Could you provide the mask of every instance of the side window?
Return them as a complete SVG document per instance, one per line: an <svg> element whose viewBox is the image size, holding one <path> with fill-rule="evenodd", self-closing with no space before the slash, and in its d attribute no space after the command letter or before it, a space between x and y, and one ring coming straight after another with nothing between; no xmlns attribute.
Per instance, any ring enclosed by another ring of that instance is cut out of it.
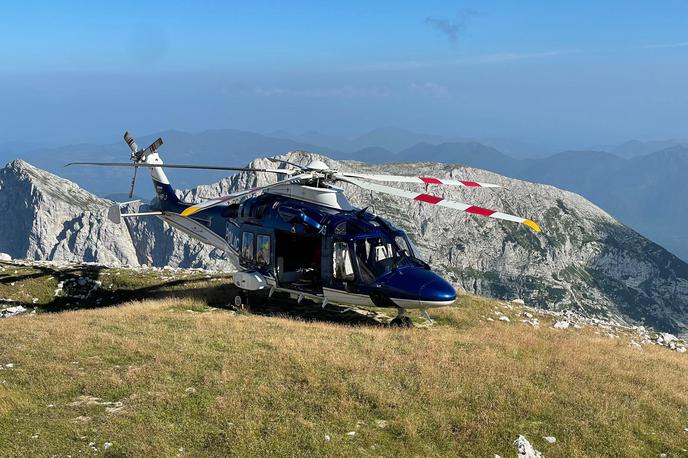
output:
<svg viewBox="0 0 688 458"><path fill-rule="evenodd" d="M395 238L395 242L400 250L405 253L403 254L414 256L415 254L414 252L409 245L404 237L398 234Z"/></svg>
<svg viewBox="0 0 688 458"><path fill-rule="evenodd" d="M335 279L346 281L350 281L354 279L354 272L349 248L346 242L335 242L333 252L333 275Z"/></svg>
<svg viewBox="0 0 688 458"><path fill-rule="evenodd" d="M254 247L254 234L250 232L243 232L242 237L242 245L241 256L246 259L253 259Z"/></svg>
<svg viewBox="0 0 688 458"><path fill-rule="evenodd" d="M270 247L271 239L269 235L258 235L257 237L256 262L260 264L270 264Z"/></svg>

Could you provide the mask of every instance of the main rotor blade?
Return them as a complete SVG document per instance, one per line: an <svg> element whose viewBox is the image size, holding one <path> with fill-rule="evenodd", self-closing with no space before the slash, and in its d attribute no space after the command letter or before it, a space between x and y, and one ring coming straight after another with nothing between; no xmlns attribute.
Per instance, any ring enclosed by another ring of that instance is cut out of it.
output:
<svg viewBox="0 0 688 458"><path fill-rule="evenodd" d="M274 162L279 162L299 168L301 170L307 170L307 168L306 167L296 163L287 160L279 159L272 157L267 159Z"/></svg>
<svg viewBox="0 0 688 458"><path fill-rule="evenodd" d="M166 168L187 169L210 170L236 171L259 172L263 172L290 175L296 173L296 171L288 169L247 168L243 167L230 167L206 165L165 164L128 163L116 162L73 162L65 165L65 167L76 165L110 166L115 167L140 167L153 168L157 167Z"/></svg>
<svg viewBox="0 0 688 458"><path fill-rule="evenodd" d="M284 180L269 184L265 186L253 188L249 190L241 191L190 206L180 213L181 216L190 216L196 213L216 206L226 202L274 187L297 181L304 179L312 178L314 174L308 173L285 178Z"/></svg>
<svg viewBox="0 0 688 458"><path fill-rule="evenodd" d="M339 180L353 184L364 189L414 200L426 203L454 209L473 214L511 221L523 224L537 232L541 232L540 228L534 221L520 217L456 201L446 200L442 198L428 194L408 191L382 185L360 181L352 178L347 177L345 178L339 178Z"/></svg>
<svg viewBox="0 0 688 458"><path fill-rule="evenodd" d="M338 174L348 177L366 179L375 181L392 182L407 183L430 184L467 187L479 187L496 188L501 186L495 184L479 182L460 180L441 179L430 177L394 176L396 175L376 174L366 174L341 172Z"/></svg>

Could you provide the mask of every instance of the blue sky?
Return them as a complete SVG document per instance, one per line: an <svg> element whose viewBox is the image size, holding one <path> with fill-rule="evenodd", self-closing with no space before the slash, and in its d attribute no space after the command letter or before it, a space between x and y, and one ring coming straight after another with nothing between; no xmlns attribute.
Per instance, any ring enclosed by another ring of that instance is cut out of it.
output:
<svg viewBox="0 0 688 458"><path fill-rule="evenodd" d="M573 148L632 139L688 138L688 1L472 2L425 1L421 2L170 2L9 2L0 4L0 141L84 142L117 139L124 128L143 133L172 128L193 131L224 127L266 132L281 129L351 135L378 127L393 126L447 135L470 137L504 137L559 148Z"/></svg>

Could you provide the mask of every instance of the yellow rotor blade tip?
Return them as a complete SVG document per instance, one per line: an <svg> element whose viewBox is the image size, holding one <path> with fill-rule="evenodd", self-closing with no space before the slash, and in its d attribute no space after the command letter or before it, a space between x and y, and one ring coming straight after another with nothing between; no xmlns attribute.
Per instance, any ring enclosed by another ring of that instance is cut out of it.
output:
<svg viewBox="0 0 688 458"><path fill-rule="evenodd" d="M181 216L188 216L193 214L197 212L198 210L198 209L192 206L187 208L180 213Z"/></svg>
<svg viewBox="0 0 688 458"><path fill-rule="evenodd" d="M538 225L538 224L531 220L525 220L523 223L535 231L539 233L541 232L541 228Z"/></svg>

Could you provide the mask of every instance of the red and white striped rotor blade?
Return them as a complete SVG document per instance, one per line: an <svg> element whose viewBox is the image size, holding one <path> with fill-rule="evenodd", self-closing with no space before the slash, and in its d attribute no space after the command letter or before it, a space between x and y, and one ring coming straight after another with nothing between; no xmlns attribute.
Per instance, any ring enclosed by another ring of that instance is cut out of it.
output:
<svg viewBox="0 0 688 458"><path fill-rule="evenodd" d="M351 183L364 189L414 200L430 204L454 209L473 214L520 223L525 225L537 232L541 232L540 227L532 220L476 206L471 205L456 201L447 200L433 195L403 190L378 184L365 182L346 177L339 180Z"/></svg>
<svg viewBox="0 0 688 458"><path fill-rule="evenodd" d="M364 174L356 173L340 172L340 175L346 177L366 179L376 181L388 182L411 183L455 186L466 187L480 187L495 188L500 186L495 184L462 180L441 179L432 177L422 177L400 176L381 174Z"/></svg>
<svg viewBox="0 0 688 458"><path fill-rule="evenodd" d="M182 216L190 216L196 213L236 199L268 189L277 186L286 184L292 182L310 178L314 175L307 173L290 177L280 181L263 186L250 189L250 190L241 191L214 199L205 201L188 207L179 214Z"/></svg>
<svg viewBox="0 0 688 458"><path fill-rule="evenodd" d="M137 152L139 148L134 139L129 133L128 131L124 133L124 139L133 153Z"/></svg>

